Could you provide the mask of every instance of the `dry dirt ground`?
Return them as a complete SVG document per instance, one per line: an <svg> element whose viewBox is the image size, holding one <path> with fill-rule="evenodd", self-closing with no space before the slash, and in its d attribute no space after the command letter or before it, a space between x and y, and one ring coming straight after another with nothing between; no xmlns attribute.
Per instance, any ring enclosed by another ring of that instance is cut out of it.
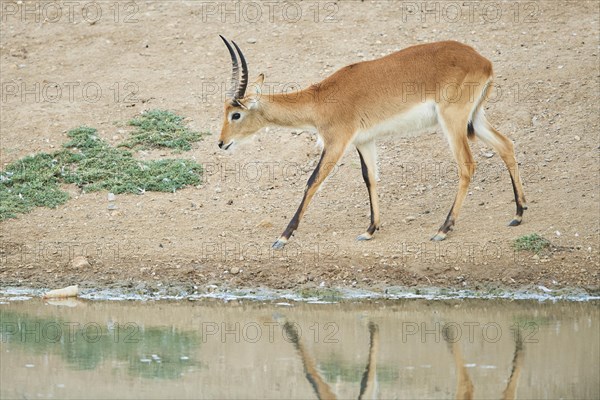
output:
<svg viewBox="0 0 600 400"><path fill-rule="evenodd" d="M0 274L2 285L42 287L78 284L88 287L135 287L140 284L278 288L353 287L379 290L391 286L434 286L468 288L543 286L550 288L579 287L596 292L599 284L599 2L590 1L427 2L376 1L253 3L146 1L126 2L2 2L1 55L1 150L3 166L26 155L59 148L67 140L66 131L81 125L96 127L103 138L116 145L129 134L125 122L145 109L168 109L187 117L186 122L195 130L212 132L188 152L174 156L192 158L206 166L202 184L170 194L117 195L117 210L108 210L107 193L83 193L75 187L66 187L73 199L55 209L42 208L1 223L2 259ZM471 144L478 167L456 228L444 243L428 241L447 215L457 187L456 169L444 137L439 130L418 137L385 140L378 143L382 228L371 242L354 241L368 227L368 199L355 149L349 149L331 178L315 198L297 232L283 252L269 248L293 214L320 152L313 133L273 127L229 153L217 149L224 89L230 75L230 60L218 33L239 42L249 61L251 78L265 72L267 89L274 92L312 84L349 63L375 58L414 44L450 39L468 43L493 62L499 91L487 108L489 119L515 142L529 208L520 227L506 227L515 210L509 175L498 155L491 155L480 141ZM551 240L553 249L539 255L512 250L513 239L534 232ZM169 151L137 152L140 160L173 156ZM91 265L73 266L72 257L85 255Z"/></svg>

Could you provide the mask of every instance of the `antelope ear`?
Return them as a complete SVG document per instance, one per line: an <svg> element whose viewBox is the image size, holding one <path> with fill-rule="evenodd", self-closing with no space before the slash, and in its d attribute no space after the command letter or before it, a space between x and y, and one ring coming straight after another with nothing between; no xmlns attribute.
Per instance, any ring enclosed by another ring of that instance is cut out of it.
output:
<svg viewBox="0 0 600 400"><path fill-rule="evenodd" d="M250 97L254 97L258 100L262 94L262 86L264 82L264 74L261 73L254 82L249 85L251 89L251 92Z"/></svg>
<svg viewBox="0 0 600 400"><path fill-rule="evenodd" d="M258 104L262 95L262 86L264 82L264 74L260 74L254 82L248 85L247 94L244 99L237 100L238 104L245 109L252 109L258 106Z"/></svg>

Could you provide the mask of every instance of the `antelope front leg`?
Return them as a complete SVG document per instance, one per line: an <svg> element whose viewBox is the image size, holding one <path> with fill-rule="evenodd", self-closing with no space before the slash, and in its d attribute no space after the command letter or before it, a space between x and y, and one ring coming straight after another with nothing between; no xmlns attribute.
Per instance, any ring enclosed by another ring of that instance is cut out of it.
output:
<svg viewBox="0 0 600 400"><path fill-rule="evenodd" d="M293 233L298 228L299 223L311 200L324 180L331 172L343 154L345 147L340 146L336 148L324 148L320 160L307 183L303 198L299 207L285 230L280 237L272 246L275 250L283 248Z"/></svg>
<svg viewBox="0 0 600 400"><path fill-rule="evenodd" d="M371 217L370 224L366 232L358 236L356 240L370 240L373 236L374 232L379 229L380 221L378 200L376 188L376 149L375 142L373 141L356 147L361 161L362 174L369 194Z"/></svg>

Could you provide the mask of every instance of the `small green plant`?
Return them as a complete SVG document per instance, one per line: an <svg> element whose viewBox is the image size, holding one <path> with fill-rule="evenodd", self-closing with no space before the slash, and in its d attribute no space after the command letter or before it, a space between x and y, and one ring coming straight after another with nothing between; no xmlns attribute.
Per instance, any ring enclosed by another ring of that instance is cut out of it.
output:
<svg viewBox="0 0 600 400"><path fill-rule="evenodd" d="M69 195L60 189L59 184L61 167L52 154L41 153L36 155L26 157L11 164L0 175L0 220L16 217L17 213L25 213L36 207L42 206L49 207L55 207L67 201Z"/></svg>
<svg viewBox="0 0 600 400"><path fill-rule="evenodd" d="M42 153L26 157L9 165L0 174L0 220L16 217L17 213L25 213L35 207L42 206L53 208L67 201L70 196L60 188L60 184L71 183L88 192L106 190L115 193L141 193L148 191L173 192L187 185L200 184L201 165L190 160L180 159L166 159L151 161L136 160L130 151L114 148L97 136L96 128L82 127L70 131L67 134L71 140L64 145L62 149L51 154Z"/></svg>
<svg viewBox="0 0 600 400"><path fill-rule="evenodd" d="M97 138L95 129L85 128L78 128L67 133L73 140L65 144L66 148L78 150L76 154L70 153L70 157L65 160L68 167L64 172L63 177L66 183L73 183L89 192L100 190L107 190L114 193L142 193L146 191L158 191L165 192L174 191L187 185L200 183L201 166L193 161L181 159L167 159L152 161L143 161L133 158L132 152L112 147L104 141Z"/></svg>
<svg viewBox="0 0 600 400"><path fill-rule="evenodd" d="M132 133L128 140L127 140L119 146L131 148L137 147L145 149L152 148L169 148L181 151L186 151L191 149L191 143L201 140L202 134L190 130L182 124L183 118L169 111L163 110L150 110L129 121L129 125L139 128Z"/></svg>
<svg viewBox="0 0 600 400"><path fill-rule="evenodd" d="M546 239L536 233L522 236L514 240L513 247L518 251L531 251L537 254L543 250L549 247L551 243Z"/></svg>

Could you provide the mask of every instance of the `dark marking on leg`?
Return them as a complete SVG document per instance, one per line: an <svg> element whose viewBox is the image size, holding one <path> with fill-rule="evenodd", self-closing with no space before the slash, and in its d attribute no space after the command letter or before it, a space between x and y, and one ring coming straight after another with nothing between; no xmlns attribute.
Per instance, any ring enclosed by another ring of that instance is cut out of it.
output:
<svg viewBox="0 0 600 400"><path fill-rule="evenodd" d="M302 209L306 200L306 193L305 193L299 207L290 221L288 225L282 235L285 239L289 239L295 230L298 228L301 209Z"/></svg>
<svg viewBox="0 0 600 400"><path fill-rule="evenodd" d="M515 198L516 205L517 209L517 216L522 217L524 209L525 209L521 203L519 198L517 189L513 178L511 174L511 181Z"/></svg>
<svg viewBox="0 0 600 400"><path fill-rule="evenodd" d="M440 227L437 234L432 237L431 240L434 241L441 241L445 239L448 232L451 230L454 225L455 221L453 217L452 218L453 211L456 203L456 199L452 205L445 221Z"/></svg>
<svg viewBox="0 0 600 400"><path fill-rule="evenodd" d="M512 173L510 176L514 194L516 206L516 217L512 220L509 222L508 226L519 226L522 221L523 212L527 208L522 205L522 204L519 198L518 193Z"/></svg>
<svg viewBox="0 0 600 400"><path fill-rule="evenodd" d="M475 136L475 133L472 121L469 121L467 127L467 137L471 140L473 140Z"/></svg>
<svg viewBox="0 0 600 400"><path fill-rule="evenodd" d="M450 209L450 210L445 221L441 227L440 227L439 231L445 234L449 232L452 228L455 222L453 217L452 216L455 205L455 201Z"/></svg>
<svg viewBox="0 0 600 400"><path fill-rule="evenodd" d="M370 235L374 234L376 229L374 218L373 201L371 193L371 181L370 183L368 168L360 151L357 149L361 163L361 167L362 175L368 191L369 196L370 208L370 224L367 231Z"/></svg>
<svg viewBox="0 0 600 400"><path fill-rule="evenodd" d="M300 215L305 203L308 190L314 183L317 177L320 172L322 162L325 156L325 150L323 150L321 157L315 169L311 175L307 183L303 197L299 207L285 230L282 235L285 239L289 239L295 230L298 228L299 224Z"/></svg>
<svg viewBox="0 0 600 400"><path fill-rule="evenodd" d="M357 149L361 163L361 169L363 178L368 188L370 187L370 182L368 173L368 169L366 165L363 157L360 151L360 150Z"/></svg>

